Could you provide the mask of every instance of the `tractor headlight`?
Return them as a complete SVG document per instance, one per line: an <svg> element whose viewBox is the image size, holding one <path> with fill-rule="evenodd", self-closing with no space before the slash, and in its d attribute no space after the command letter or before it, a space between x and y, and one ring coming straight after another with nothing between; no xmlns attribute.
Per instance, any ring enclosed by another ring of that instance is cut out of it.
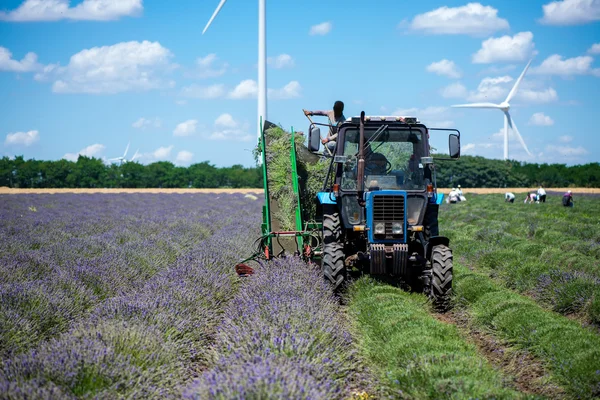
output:
<svg viewBox="0 0 600 400"><path fill-rule="evenodd" d="M377 235L381 235L385 234L385 224L381 222L377 223L375 225L374 233Z"/></svg>
<svg viewBox="0 0 600 400"><path fill-rule="evenodd" d="M392 234L395 235L399 235L403 234L403 224L400 222L393 222L392 227Z"/></svg>

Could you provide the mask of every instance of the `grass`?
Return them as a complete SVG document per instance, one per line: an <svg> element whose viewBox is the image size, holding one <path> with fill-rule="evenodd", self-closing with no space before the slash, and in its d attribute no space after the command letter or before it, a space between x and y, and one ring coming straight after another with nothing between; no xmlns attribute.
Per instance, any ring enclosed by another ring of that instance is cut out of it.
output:
<svg viewBox="0 0 600 400"><path fill-rule="evenodd" d="M475 345L467 342L455 326L439 321L431 316L426 298L419 294L410 294L400 289L379 282L372 278L361 278L350 287L349 296L349 310L353 319L360 345L366 357L378 372L380 381L391 395L397 398L426 399L465 399L469 398L490 399L505 399L525 398L526 396L507 387L501 373L492 367L488 361L478 353Z"/></svg>
<svg viewBox="0 0 600 400"><path fill-rule="evenodd" d="M600 227L597 216L600 212L600 202L592 197L577 198L576 208L566 208L561 205L559 196L549 196L546 204L504 203L502 195L471 195L466 203L442 206L440 222L442 232L450 237L454 253L479 270L507 287L530 297L545 307L566 315L572 314L585 324L600 325Z"/></svg>
<svg viewBox="0 0 600 400"><path fill-rule="evenodd" d="M542 308L532 300L494 283L488 276L471 271L455 262L455 290L458 303L463 303L477 325L488 327L496 334L518 347L526 349L544 361L557 381L575 398L587 398L600 395L600 336L576 322Z"/></svg>

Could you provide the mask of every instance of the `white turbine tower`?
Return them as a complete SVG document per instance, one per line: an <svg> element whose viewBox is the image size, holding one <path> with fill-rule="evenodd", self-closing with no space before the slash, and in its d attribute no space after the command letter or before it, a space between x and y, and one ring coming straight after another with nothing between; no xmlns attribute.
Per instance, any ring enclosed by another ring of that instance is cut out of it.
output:
<svg viewBox="0 0 600 400"><path fill-rule="evenodd" d="M451 107L464 108L487 108L500 109L504 114L504 159L508 160L508 131L509 125L515 134L523 147L530 156L531 154L526 145L509 113L510 106L509 102L515 95L522 80L532 61L530 60L506 98L505 101L499 104L489 103L477 103L454 105Z"/></svg>
<svg viewBox="0 0 600 400"><path fill-rule="evenodd" d="M257 120L258 128L258 138L260 139L261 132L260 130L261 116L263 126L267 118L267 94L266 71L266 0L258 0L258 116ZM202 32L204 34L227 0L221 0L209 21Z"/></svg>

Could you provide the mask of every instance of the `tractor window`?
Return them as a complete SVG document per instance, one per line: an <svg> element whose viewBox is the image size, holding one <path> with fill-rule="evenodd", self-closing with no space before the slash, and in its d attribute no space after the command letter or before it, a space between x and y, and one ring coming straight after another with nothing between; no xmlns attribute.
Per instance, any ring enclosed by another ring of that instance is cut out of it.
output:
<svg viewBox="0 0 600 400"><path fill-rule="evenodd" d="M398 129L388 129L377 134L375 128L365 129L365 189L373 188L386 189L421 190L425 188L423 177L423 167L418 162L423 155L422 132L418 130ZM351 190L356 190L357 178L357 165L359 134L358 129L348 129L345 134L344 154L348 159L343 168L342 183L342 189Z"/></svg>

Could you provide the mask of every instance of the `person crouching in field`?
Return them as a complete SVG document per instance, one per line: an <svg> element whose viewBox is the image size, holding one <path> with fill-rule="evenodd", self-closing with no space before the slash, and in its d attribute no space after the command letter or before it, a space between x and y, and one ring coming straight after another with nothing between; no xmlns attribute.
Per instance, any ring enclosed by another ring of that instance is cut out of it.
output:
<svg viewBox="0 0 600 400"><path fill-rule="evenodd" d="M527 193L524 202L525 203L529 202L530 204L536 202L537 198L537 194L535 193Z"/></svg>
<svg viewBox="0 0 600 400"><path fill-rule="evenodd" d="M573 207L574 205L574 203L571 190L569 190L563 195L562 202L563 206L568 207Z"/></svg>
<svg viewBox="0 0 600 400"><path fill-rule="evenodd" d="M537 189L538 202L545 203L546 199L546 192L543 187L544 186L540 186L538 190Z"/></svg>
<svg viewBox="0 0 600 400"><path fill-rule="evenodd" d="M513 193L509 192L508 192L506 193L505 194L505 202L507 202L514 203L515 199L515 195Z"/></svg>

